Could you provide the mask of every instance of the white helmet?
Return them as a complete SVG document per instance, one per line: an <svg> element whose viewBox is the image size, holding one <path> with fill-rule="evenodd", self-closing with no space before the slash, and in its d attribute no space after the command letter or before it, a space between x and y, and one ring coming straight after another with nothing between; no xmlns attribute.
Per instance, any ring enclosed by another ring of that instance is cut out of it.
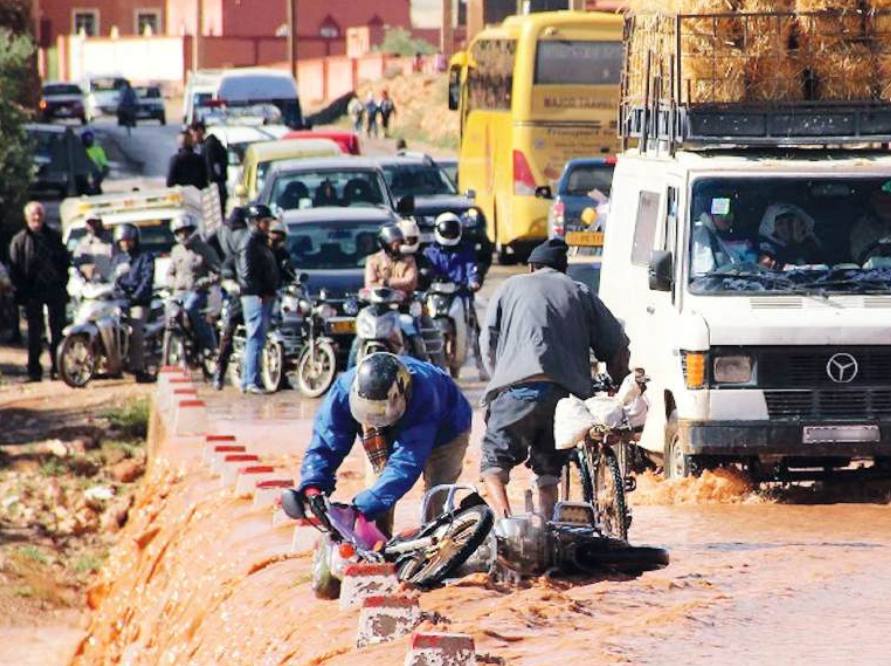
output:
<svg viewBox="0 0 891 666"><path fill-rule="evenodd" d="M434 233L436 242L440 245L446 247L454 247L460 244L462 237L462 226L460 218L455 214L450 212L446 212L439 215L436 219Z"/></svg>
<svg viewBox="0 0 891 666"><path fill-rule="evenodd" d="M182 242L191 238L198 226L198 221L196 217L190 214L186 214L173 220L170 225L171 232ZM180 231L188 231L188 236L181 238L178 235Z"/></svg>
<svg viewBox="0 0 891 666"><path fill-rule="evenodd" d="M404 219L397 223L405 238L405 242L401 249L403 254L414 254L418 251L420 244L420 229L417 223L412 219Z"/></svg>

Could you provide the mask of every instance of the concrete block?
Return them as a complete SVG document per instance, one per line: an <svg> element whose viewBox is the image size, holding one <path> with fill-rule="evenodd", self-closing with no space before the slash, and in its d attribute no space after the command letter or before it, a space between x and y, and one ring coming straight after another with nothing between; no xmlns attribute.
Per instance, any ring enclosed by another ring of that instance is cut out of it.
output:
<svg viewBox="0 0 891 666"><path fill-rule="evenodd" d="M283 489L294 487L293 481L289 479L279 478L268 480L260 481L254 490L253 503L254 508L264 508L273 505L279 499Z"/></svg>
<svg viewBox="0 0 891 666"><path fill-rule="evenodd" d="M204 401L192 399L193 400L179 400L176 405L173 431L176 436L203 435L206 433L207 425L207 420L206 409Z"/></svg>
<svg viewBox="0 0 891 666"><path fill-rule="evenodd" d="M242 468L237 470L235 485L235 495L240 497L245 496L252 496L258 482L265 480L270 480L277 477L276 471L273 466L263 465L255 465Z"/></svg>
<svg viewBox="0 0 891 666"><path fill-rule="evenodd" d="M412 637L411 648L404 662L404 666L476 666L475 643L470 635L426 632L415 632Z"/></svg>
<svg viewBox="0 0 891 666"><path fill-rule="evenodd" d="M216 446L236 445L237 440L234 435L205 435L205 445L203 455L203 461L207 464L209 464L211 460L211 456Z"/></svg>
<svg viewBox="0 0 891 666"><path fill-rule="evenodd" d="M166 401L162 402L162 409L169 411L174 411L178 408L179 402L190 400L198 400L197 388L196 390L193 385L187 385L179 386L173 385L168 388Z"/></svg>
<svg viewBox="0 0 891 666"><path fill-rule="evenodd" d="M291 549L291 553L304 553L314 550L316 544L321 533L317 527L318 523L318 518L310 517L305 519L293 521L295 525Z"/></svg>
<svg viewBox="0 0 891 666"><path fill-rule="evenodd" d="M356 644L358 648L391 641L411 633L421 621L421 611L418 597L378 596L364 599L359 618L359 625Z"/></svg>
<svg viewBox="0 0 891 666"><path fill-rule="evenodd" d="M252 454L238 453L224 456L222 463L220 474L223 487L234 486L237 475L239 469L246 467L250 465L259 463L259 456Z"/></svg>
<svg viewBox="0 0 891 666"><path fill-rule="evenodd" d="M354 563L345 567L339 602L340 608L344 610L359 605L368 597L394 595L399 585L395 565L388 563L381 564L361 563Z"/></svg>
<svg viewBox="0 0 891 666"><path fill-rule="evenodd" d="M247 448L243 445L215 445L212 450L209 459L210 470L213 475L217 475L221 474L224 460L227 455L247 454Z"/></svg>
<svg viewBox="0 0 891 666"><path fill-rule="evenodd" d="M272 520L272 527L276 528L293 522L293 519L286 514L279 503L275 505Z"/></svg>

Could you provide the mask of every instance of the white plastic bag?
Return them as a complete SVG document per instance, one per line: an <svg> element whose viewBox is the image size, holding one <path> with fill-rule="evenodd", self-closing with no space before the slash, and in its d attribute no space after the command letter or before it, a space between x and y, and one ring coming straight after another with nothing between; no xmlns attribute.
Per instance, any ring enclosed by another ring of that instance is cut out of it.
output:
<svg viewBox="0 0 891 666"><path fill-rule="evenodd" d="M624 414L622 404L616 397L612 397L605 393L601 393L585 401L585 405L594 420L593 425L599 426L610 429L617 428L623 425L624 419Z"/></svg>
<svg viewBox="0 0 891 666"><path fill-rule="evenodd" d="M574 448L578 442L584 438L588 430L597 423L583 401L574 396L569 396L558 401L555 412L554 425L554 436L557 450L566 450Z"/></svg>

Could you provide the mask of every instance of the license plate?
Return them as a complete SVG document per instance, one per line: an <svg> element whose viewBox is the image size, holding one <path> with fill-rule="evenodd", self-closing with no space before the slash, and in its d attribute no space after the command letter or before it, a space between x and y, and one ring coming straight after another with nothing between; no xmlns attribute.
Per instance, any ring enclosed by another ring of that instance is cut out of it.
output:
<svg viewBox="0 0 891 666"><path fill-rule="evenodd" d="M808 444L839 443L867 443L880 441L880 434L879 427L874 425L852 425L850 426L805 426L803 430L803 443Z"/></svg>
<svg viewBox="0 0 891 666"><path fill-rule="evenodd" d="M572 231L566 233L565 241L567 245L574 246L599 247L604 245L604 232Z"/></svg>
<svg viewBox="0 0 891 666"><path fill-rule="evenodd" d="M59 106L56 111L58 115L69 115L71 110L66 106Z"/></svg>
<svg viewBox="0 0 891 666"><path fill-rule="evenodd" d="M329 324L330 330L332 334L351 334L355 332L355 320L342 320L338 321L330 321Z"/></svg>

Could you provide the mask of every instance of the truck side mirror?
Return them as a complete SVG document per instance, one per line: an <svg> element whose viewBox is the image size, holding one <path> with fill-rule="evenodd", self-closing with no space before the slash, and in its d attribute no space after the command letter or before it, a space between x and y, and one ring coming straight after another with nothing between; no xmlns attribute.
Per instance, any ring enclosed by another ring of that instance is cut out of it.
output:
<svg viewBox="0 0 891 666"><path fill-rule="evenodd" d="M415 199L413 195L407 195L407 196L400 198L397 203L396 210L402 216L409 216L413 214L415 210Z"/></svg>
<svg viewBox="0 0 891 666"><path fill-rule="evenodd" d="M652 291L661 291L666 292L671 291L673 283L673 259L671 251L659 250L654 250L651 255L649 266L649 289Z"/></svg>

